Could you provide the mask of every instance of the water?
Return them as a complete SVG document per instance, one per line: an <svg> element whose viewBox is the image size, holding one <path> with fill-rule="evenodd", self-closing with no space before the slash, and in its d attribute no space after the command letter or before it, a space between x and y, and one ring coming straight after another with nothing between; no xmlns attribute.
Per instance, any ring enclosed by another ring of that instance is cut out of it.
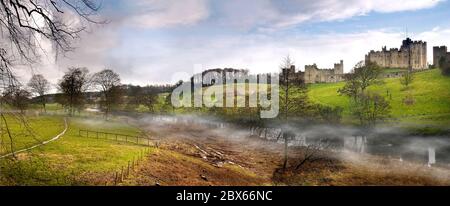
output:
<svg viewBox="0 0 450 206"><path fill-rule="evenodd" d="M397 159L401 161L406 160L422 163L431 166L437 163L450 166L450 137L430 137L408 136L399 132L394 128L385 128L381 131L377 131L369 137L360 135L357 129L341 127L332 128L328 126L317 125L299 129L293 128L294 135L289 142L288 146L307 146L315 143L320 139L328 139L333 145L332 149L339 150L346 150L358 153L363 153L384 156ZM225 123L211 119L207 119L191 116L152 116L150 119L155 123L161 124L170 123L190 125L195 124L205 126L216 129L226 129L230 131L244 130L250 136L284 144L284 138L280 136L281 128L269 128L251 127L246 129L229 123Z"/></svg>

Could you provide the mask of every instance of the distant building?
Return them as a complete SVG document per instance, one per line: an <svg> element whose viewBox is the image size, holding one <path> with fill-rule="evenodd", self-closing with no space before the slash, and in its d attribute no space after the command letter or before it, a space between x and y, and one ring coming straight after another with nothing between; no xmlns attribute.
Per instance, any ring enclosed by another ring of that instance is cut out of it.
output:
<svg viewBox="0 0 450 206"><path fill-rule="evenodd" d="M344 80L344 71L343 66L344 68L343 59L338 63L334 64L334 68L326 69L319 69L316 64L310 65L305 65L305 72L300 71L296 72L294 64L289 68L285 68L280 75L281 75L280 79L283 79L283 75L287 73L289 74L289 79L294 80L300 80L307 84L314 83L328 83L339 82Z"/></svg>
<svg viewBox="0 0 450 206"><path fill-rule="evenodd" d="M339 82L344 80L343 76L344 74L343 64L343 60L341 60L340 63L336 63L334 64L334 68L330 69L319 69L316 64L310 65L305 65L304 79L305 83L324 83Z"/></svg>
<svg viewBox="0 0 450 206"><path fill-rule="evenodd" d="M383 46L381 51L370 51L365 57L365 61L368 62L368 61L373 62L384 68L402 68L406 69L410 68L414 70L422 70L428 68L427 61L427 43L423 41L412 41L409 37L402 42L400 49L394 48L388 50Z"/></svg>
<svg viewBox="0 0 450 206"><path fill-rule="evenodd" d="M215 69L210 69L206 70L201 73L192 76L190 81L195 83L193 84L201 84L204 86L209 86L213 84L220 83L215 81L221 81L220 84L224 83L228 81L233 81L233 83L235 79L240 79L238 78L246 77L249 75L249 71L245 69L238 69L228 68L220 69L222 68L219 68Z"/></svg>
<svg viewBox="0 0 450 206"><path fill-rule="evenodd" d="M443 58L447 61L450 61L450 52L447 52L447 47L445 46L437 46L433 47L433 65L436 67L440 67L439 63L442 57Z"/></svg>

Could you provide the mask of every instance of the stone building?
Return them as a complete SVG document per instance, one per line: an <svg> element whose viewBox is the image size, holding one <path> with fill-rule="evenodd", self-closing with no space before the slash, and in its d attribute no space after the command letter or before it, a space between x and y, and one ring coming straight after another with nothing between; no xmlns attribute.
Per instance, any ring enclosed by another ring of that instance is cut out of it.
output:
<svg viewBox="0 0 450 206"><path fill-rule="evenodd" d="M447 47L445 46L437 46L433 47L433 65L436 67L440 67L439 63L442 57L443 58L447 61L450 61L450 52L447 52Z"/></svg>
<svg viewBox="0 0 450 206"><path fill-rule="evenodd" d="M381 51L375 51L371 50L365 57L365 61L368 62L368 61L377 63L380 66L384 68L402 68L406 69L411 68L414 70L420 70L428 68L427 61L427 43L422 41L412 41L409 37L402 42L400 49L396 48L392 48L388 50L383 46Z"/></svg>
<svg viewBox="0 0 450 206"><path fill-rule="evenodd" d="M223 68L225 69L218 68L216 69L210 69L206 70L201 73L192 76L190 81L195 83L193 84L203 84L203 86L209 86L216 83L216 81L221 81L220 84L224 83L228 81L234 81L234 79L237 79L250 76L249 75L249 71L245 69Z"/></svg>
<svg viewBox="0 0 450 206"><path fill-rule="evenodd" d="M343 62L341 59L340 63L336 63L334 64L334 68L330 69L319 69L316 64L310 65L305 65L304 79L305 83L327 83L343 81L343 76L344 72L343 67L344 67Z"/></svg>
<svg viewBox="0 0 450 206"><path fill-rule="evenodd" d="M344 68L343 59L338 63L334 64L334 68L328 69L319 69L316 64L310 65L305 65L305 72L300 71L296 72L294 65L287 69L283 69L280 79L281 80L283 79L283 75L287 72L289 73L289 80L300 80L307 84L314 83L326 83L339 82L344 80L344 71L343 66Z"/></svg>

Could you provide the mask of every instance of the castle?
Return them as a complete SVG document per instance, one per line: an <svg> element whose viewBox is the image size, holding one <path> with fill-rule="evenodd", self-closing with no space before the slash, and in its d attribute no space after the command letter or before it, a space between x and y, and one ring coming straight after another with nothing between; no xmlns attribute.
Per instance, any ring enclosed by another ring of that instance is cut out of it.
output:
<svg viewBox="0 0 450 206"><path fill-rule="evenodd" d="M373 62L384 68L400 68L418 70L428 69L427 60L427 43L422 41L412 41L409 37L402 42L400 49L396 48L392 48L388 50L383 46L381 51L375 51L371 50L365 57L365 62Z"/></svg>
<svg viewBox="0 0 450 206"><path fill-rule="evenodd" d="M450 61L450 52L447 52L447 47L445 46L436 46L434 47L433 48L433 65L436 67L441 67L440 62L442 58L447 61Z"/></svg>
<svg viewBox="0 0 450 206"><path fill-rule="evenodd" d="M428 69L427 54L427 42L423 41L413 41L409 38L402 41L401 49L395 48L388 49L384 46L381 51L377 51L371 50L365 57L365 62L373 62L382 67L387 68L411 69L416 71ZM335 63L333 68L321 69L315 64L309 65L305 65L305 71L296 71L295 65L293 65L289 68L283 68L280 74L280 80L284 79L284 75L288 74L289 80L294 81L299 80L307 84L320 83L331 83L343 81L345 80L344 67L343 59L339 63ZM225 73L229 74L231 78L248 75L248 70L240 70L227 68L225 69L217 69L207 70L197 77L198 79L191 79L191 81L197 82L201 82L202 78L206 78L206 83L204 82L205 85L210 85L214 83L214 76L209 76L205 77L205 74L210 71L215 71L219 76L215 78L222 78L225 83ZM435 67L439 67L440 60L443 59L450 63L450 52L448 52L446 46L437 46L433 48L433 63ZM389 72L383 73L383 77L387 78L402 77L407 70L400 70L402 71Z"/></svg>
<svg viewBox="0 0 450 206"><path fill-rule="evenodd" d="M296 72L294 64L289 68L283 68L280 79L283 79L283 75L288 74L288 78L291 80L301 80L305 83L309 84L310 83L326 83L339 82L344 80L344 67L343 60L341 60L340 63L335 63L334 68L330 69L319 69L316 64L310 65L305 65L305 72L300 71Z"/></svg>

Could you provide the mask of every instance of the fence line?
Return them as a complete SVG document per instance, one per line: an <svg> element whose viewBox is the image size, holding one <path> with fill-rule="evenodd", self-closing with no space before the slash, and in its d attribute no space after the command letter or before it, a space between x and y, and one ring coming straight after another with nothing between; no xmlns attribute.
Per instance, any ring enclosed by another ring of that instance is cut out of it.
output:
<svg viewBox="0 0 450 206"><path fill-rule="evenodd" d="M83 129L79 129L79 136L89 138L101 139L110 140L121 142L126 142L146 146L143 150L141 150L137 156L133 157L133 159L128 161L126 166L123 165L119 167L118 172L117 170L113 172L113 182L112 180L113 185L117 185L125 180L129 177L130 173L134 171L136 167L142 162L147 155L151 152L150 148L153 147L159 148L159 144L158 139L154 139L117 133L103 132ZM105 182L105 185L108 185L110 180ZM150 144L151 141L155 141L154 143Z"/></svg>
<svg viewBox="0 0 450 206"><path fill-rule="evenodd" d="M115 186L121 183L129 177L130 173L135 171L136 167L138 166L151 151L150 148L144 148L146 149L140 151L138 155L134 157L133 158L131 161L128 161L126 166L121 166L119 170L120 171L115 171L113 174L114 179L112 183ZM108 185L108 182L106 182L106 185Z"/></svg>
<svg viewBox="0 0 450 206"><path fill-rule="evenodd" d="M120 142L125 142L132 143L140 145L153 146L158 146L158 139L153 139L145 137L135 136L125 134L115 133L97 131L81 129L79 131L79 136L84 137L90 138L101 139L112 140ZM157 141L153 144L149 144L153 141Z"/></svg>

